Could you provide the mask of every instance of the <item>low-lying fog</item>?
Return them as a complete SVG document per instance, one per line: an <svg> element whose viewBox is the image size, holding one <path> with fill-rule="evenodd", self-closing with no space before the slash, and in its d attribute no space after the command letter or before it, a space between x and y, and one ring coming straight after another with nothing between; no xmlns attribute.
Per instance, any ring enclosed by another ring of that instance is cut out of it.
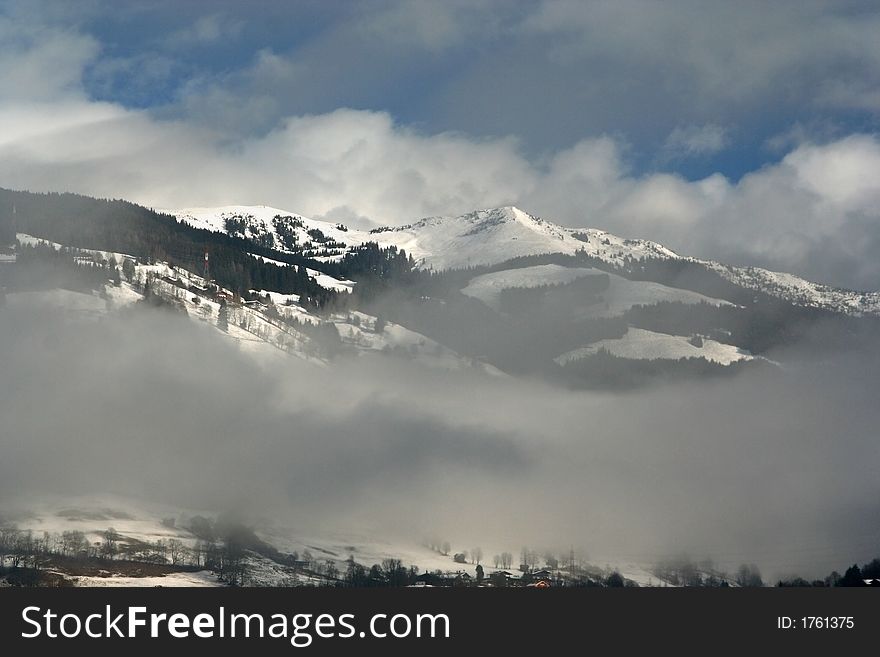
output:
<svg viewBox="0 0 880 657"><path fill-rule="evenodd" d="M0 309L0 502L21 502L38 495L113 493L198 509L235 510L316 530L368 529L382 536L440 536L462 545L491 545L517 553L522 545L580 549L597 561L627 559L648 563L680 551L733 568L741 562L755 562L768 574L820 575L877 556L880 507L880 420L878 351L866 348L832 359L724 379L616 394L576 392L533 381L433 370L390 357L362 358L322 368L282 355L269 366L236 349L214 329L162 311L146 310L86 322L47 304L15 303Z"/></svg>

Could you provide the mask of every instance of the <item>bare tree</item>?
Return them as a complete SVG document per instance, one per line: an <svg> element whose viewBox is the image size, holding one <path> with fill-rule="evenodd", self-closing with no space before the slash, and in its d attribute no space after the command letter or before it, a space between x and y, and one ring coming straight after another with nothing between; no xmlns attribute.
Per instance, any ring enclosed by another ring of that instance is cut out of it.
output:
<svg viewBox="0 0 880 657"><path fill-rule="evenodd" d="M471 562L478 565L480 564L483 556L482 548L476 547L471 550Z"/></svg>
<svg viewBox="0 0 880 657"><path fill-rule="evenodd" d="M177 539L169 539L167 545L170 558L173 565L179 565L184 559L186 550L183 542Z"/></svg>
<svg viewBox="0 0 880 657"><path fill-rule="evenodd" d="M101 533L103 539L102 550L102 554L106 557L112 559L116 554L118 550L118 542L121 537L115 529L111 527Z"/></svg>
<svg viewBox="0 0 880 657"><path fill-rule="evenodd" d="M534 570L539 562L539 557L537 552L531 550L527 552L525 564L526 563L530 570Z"/></svg>
<svg viewBox="0 0 880 657"><path fill-rule="evenodd" d="M61 550L63 555L74 557L78 556L82 553L88 552L88 542L83 532L74 530L75 531L63 531L61 538Z"/></svg>
<svg viewBox="0 0 880 657"><path fill-rule="evenodd" d="M738 585L742 587L759 587L763 586L763 579L757 566L753 564L749 565L743 564L738 569L735 580Z"/></svg>

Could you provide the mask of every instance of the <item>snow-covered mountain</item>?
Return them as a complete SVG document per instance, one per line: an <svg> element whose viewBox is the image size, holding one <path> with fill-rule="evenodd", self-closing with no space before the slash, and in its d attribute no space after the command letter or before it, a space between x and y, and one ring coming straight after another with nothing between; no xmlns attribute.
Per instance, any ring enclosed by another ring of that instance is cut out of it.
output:
<svg viewBox="0 0 880 657"><path fill-rule="evenodd" d="M178 220L197 227L247 238L261 245L326 261L338 260L349 250L367 242L404 249L422 268L436 270L459 269L483 265L496 265L517 257L551 254L575 255L582 253L614 266L644 259L680 261L702 265L737 286L771 295L798 305L854 315L880 315L880 292L860 292L842 289L808 281L793 275L754 267L738 267L681 255L662 245L648 240L622 238L598 229L576 229L560 226L511 206L475 211L464 215L427 217L409 225L373 229L368 232L305 217L297 213L265 206L226 206L215 208L193 208L170 211Z"/></svg>
<svg viewBox="0 0 880 657"><path fill-rule="evenodd" d="M714 369L739 370L745 362L777 360L771 351L803 339L819 323L833 318L835 335L851 335L853 321L866 326L880 315L880 292L854 292L816 284L789 274L732 266L685 256L649 240L621 238L601 230L565 228L510 206L460 215L428 217L408 225L360 230L268 206L233 206L181 209L160 214L132 204L103 202L85 197L49 197L7 192L23 211L5 221L34 232L16 234L18 246L6 246L6 259L0 265L11 272L29 269L15 264L16 253L47 262L53 259L32 246L48 243L55 253L94 270L80 291L94 290L111 307L145 300L147 294L217 328L247 351L273 358L279 350L317 364L326 364L343 354L397 356L448 369L475 369L490 373L536 373L604 386L608 369L632 368L638 372L626 380L639 381L643 372L677 368L684 377ZM8 297L28 292L27 274L19 273ZM82 224L64 221L73 207ZM209 276L202 256L211 253ZM361 248L371 242L386 250ZM648 365L634 361L670 361Z"/></svg>
<svg viewBox="0 0 880 657"><path fill-rule="evenodd" d="M427 217L409 225L377 228L368 232L305 217L297 213L266 206L225 206L214 208L191 208L167 211L181 221L196 227L243 237L282 251L301 253L317 259L338 259L346 250L370 241L385 247L392 246L404 250L416 260L420 267L438 270L497 264L517 257L555 253L574 255L580 250L601 257L610 263L622 263L628 258L679 258L677 254L661 245L649 241L623 239L600 230L566 228L533 216L513 206L475 211L464 215Z"/></svg>

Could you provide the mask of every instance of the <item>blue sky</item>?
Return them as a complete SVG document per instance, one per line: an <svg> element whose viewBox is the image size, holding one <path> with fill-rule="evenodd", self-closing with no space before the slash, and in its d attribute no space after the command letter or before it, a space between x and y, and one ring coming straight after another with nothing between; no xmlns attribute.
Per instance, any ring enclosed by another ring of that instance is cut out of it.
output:
<svg viewBox="0 0 880 657"><path fill-rule="evenodd" d="M427 214L454 213L491 205L515 204L564 224L597 226L628 235L655 238L688 253L789 270L850 287L880 287L880 265L872 255L880 244L877 215L878 119L880 112L880 14L876 2L742 2L621 0L617 2L475 0L326 2L171 2L0 0L0 109L7 135L0 143L0 185L59 189L126 197L155 206L262 203L284 206L303 213L369 225L404 222Z"/></svg>

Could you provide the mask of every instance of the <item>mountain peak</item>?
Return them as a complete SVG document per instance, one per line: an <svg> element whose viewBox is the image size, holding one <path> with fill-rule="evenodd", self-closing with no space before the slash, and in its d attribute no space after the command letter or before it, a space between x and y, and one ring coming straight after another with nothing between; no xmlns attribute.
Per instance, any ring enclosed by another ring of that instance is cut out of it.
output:
<svg viewBox="0 0 880 657"><path fill-rule="evenodd" d="M506 205L497 207L482 209L471 214L482 215L492 217L503 218L515 221L521 221L527 219L535 219L532 215L525 211L513 205Z"/></svg>

